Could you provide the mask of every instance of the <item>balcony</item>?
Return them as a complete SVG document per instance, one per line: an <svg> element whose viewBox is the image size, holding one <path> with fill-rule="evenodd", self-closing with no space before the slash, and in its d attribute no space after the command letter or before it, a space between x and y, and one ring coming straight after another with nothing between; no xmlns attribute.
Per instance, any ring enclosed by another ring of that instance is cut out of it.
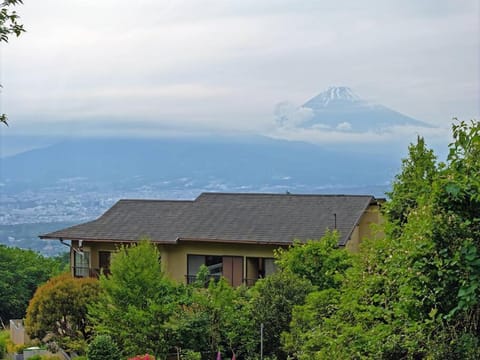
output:
<svg viewBox="0 0 480 360"><path fill-rule="evenodd" d="M209 285L208 284L212 278L215 282L218 282L222 276L221 274L209 274L207 280L205 284L205 287ZM187 284L191 284L195 283L196 280L197 282L197 275L185 275L186 280Z"/></svg>
<svg viewBox="0 0 480 360"><path fill-rule="evenodd" d="M210 274L207 280L204 285L206 288L212 278L215 282L218 282L222 276L221 274ZM258 278L254 279L250 279L244 278L242 280L242 284L247 286L249 287L254 285L258 280ZM186 280L187 284L191 284L195 283L196 280L197 282L197 275L185 275ZM228 278L227 281L229 280Z"/></svg>
<svg viewBox="0 0 480 360"><path fill-rule="evenodd" d="M104 269L77 266L72 266L71 270L74 277L81 278L89 277L94 278L98 278L102 272L104 275L109 275L110 273L109 269Z"/></svg>

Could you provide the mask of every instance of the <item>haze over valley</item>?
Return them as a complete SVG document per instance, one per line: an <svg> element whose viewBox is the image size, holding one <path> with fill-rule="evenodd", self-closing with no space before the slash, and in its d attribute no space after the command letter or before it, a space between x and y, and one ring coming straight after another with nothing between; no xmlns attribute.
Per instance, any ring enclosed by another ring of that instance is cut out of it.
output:
<svg viewBox="0 0 480 360"><path fill-rule="evenodd" d="M65 249L55 242L41 241L35 238L40 232L94 219L121 198L172 199L193 199L203 191L218 192L324 193L371 194L383 198L400 164L400 153L394 148L377 151L375 144L353 143L346 146L280 139L266 135L224 134L151 138L101 137L74 137L58 139L56 143L2 158L2 199L0 207L0 243L36 249L51 255ZM288 108L277 106L275 114L279 127L336 133L340 132L361 135L374 133L383 134L393 129L412 126L429 131L432 126L389 109L363 100L348 87L331 87L299 107ZM301 122L296 116L300 113L306 113Z"/></svg>

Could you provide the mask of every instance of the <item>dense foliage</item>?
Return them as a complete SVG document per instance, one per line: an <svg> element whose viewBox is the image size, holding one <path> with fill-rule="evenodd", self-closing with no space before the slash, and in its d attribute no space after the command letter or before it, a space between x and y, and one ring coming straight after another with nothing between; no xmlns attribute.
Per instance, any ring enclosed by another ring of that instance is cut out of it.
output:
<svg viewBox="0 0 480 360"><path fill-rule="evenodd" d="M44 339L48 334L49 340L54 340L67 349L78 350L82 350L84 345L91 335L91 327L87 318L87 305L95 301L99 295L99 285L97 279L85 278L74 278L68 274L64 274L51 279L45 284L38 288L28 307L25 322L26 329L31 338Z"/></svg>
<svg viewBox="0 0 480 360"><path fill-rule="evenodd" d="M88 346L87 352L87 356L88 360L118 360L121 356L119 351L118 346L112 339L109 335L97 335L93 340Z"/></svg>
<svg viewBox="0 0 480 360"><path fill-rule="evenodd" d="M287 353L281 348L281 334L289 329L293 307L304 302L305 296L316 288L338 285L342 274L349 265L347 253L336 249L337 235L331 232L321 241L311 241L304 245L297 243L291 247L291 251L282 251L277 254L280 269L277 273L258 281L250 290L245 287L233 288L224 280L205 282L208 277L205 267L198 275L198 280L192 285L187 286L175 284L168 280L162 272L157 248L146 240L134 246L124 247L112 258L111 274L100 278L101 295L99 301L89 307L89 315L97 332L110 335L117 343L127 357L143 352L148 352L163 360L168 353L177 353L194 358L211 359L220 351L223 355L234 356L238 359L255 359L260 352L260 324L264 324L264 354L285 360ZM302 258L313 264L320 255L324 265L317 264L314 272L309 275L297 269Z"/></svg>
<svg viewBox="0 0 480 360"><path fill-rule="evenodd" d="M255 324L264 324L264 353L273 355L278 359L286 359L287 355L281 347L281 336L282 332L287 331L292 317L292 312L294 305L303 304L306 296L314 289L309 281L289 272L279 271L257 282L252 290L251 307L252 311L251 318Z"/></svg>
<svg viewBox="0 0 480 360"><path fill-rule="evenodd" d="M188 294L178 305L176 312L165 326L172 336L174 347L183 353L187 350L202 354L204 359L210 358L220 350L224 354L235 354L238 359L254 352L256 345L256 328L250 317L248 298L244 288L233 289L223 278L219 282L211 281L206 289L198 285L189 289Z"/></svg>
<svg viewBox="0 0 480 360"><path fill-rule="evenodd" d="M3 359L6 354L7 346L7 341L10 337L10 335L9 331L5 330L0 330L0 359Z"/></svg>
<svg viewBox="0 0 480 360"><path fill-rule="evenodd" d="M309 240L305 243L296 242L287 249L278 249L276 253L276 262L282 271L289 272L309 281L319 289L336 288L341 284L345 272L351 265L351 259L349 254L343 249L338 249L337 245L339 240L338 232L327 232L320 241L316 240Z"/></svg>
<svg viewBox="0 0 480 360"><path fill-rule="evenodd" d="M46 258L32 251L8 247L0 244L0 292L1 296L0 307L0 318L4 323L11 319L20 319L24 317L29 302L38 286L48 280L50 277L60 273L65 269L65 264L63 258Z"/></svg>
<svg viewBox="0 0 480 360"><path fill-rule="evenodd" d="M402 172L395 179L390 201L386 206L386 236L383 240L366 241L361 252L355 256L354 261L339 289L328 289L312 293L307 297L306 304L295 307L290 332L284 336L284 346L299 359L349 358L354 359L479 359L480 282L480 125L475 122L469 124L462 122L453 126L453 140L446 164L437 164L432 151L426 149L423 139L419 138L416 145L409 147L409 158L403 162Z"/></svg>
<svg viewBox="0 0 480 360"><path fill-rule="evenodd" d="M87 308L98 338L106 333L117 343L125 358L148 352L158 359L165 359L168 354L191 359L215 359L218 353L238 359L258 359L262 348L265 359L480 359L480 124L461 122L453 126L453 140L446 163L440 163L421 137L409 147L409 153L394 181L389 201L384 205L385 224L382 238L364 239L359 253L353 254L337 247L338 233L328 233L319 241L297 242L287 249L276 251L277 272L256 282L254 286L233 288L224 280L208 282L208 268L202 268L193 285L173 284L162 272L157 248L147 241L121 249L113 258L109 277L101 276L99 283L101 297ZM260 345L260 328L263 323L264 344Z"/></svg>
<svg viewBox="0 0 480 360"><path fill-rule="evenodd" d="M111 273L108 277L104 275L100 277L100 283L102 294L98 301L90 307L90 316L95 326L96 331L110 335L126 355L133 355L147 352L163 357L168 353L170 346L169 338L163 329L164 324L174 312L180 291L161 271L160 255L156 247L147 241L143 241L136 245L122 248L112 256Z"/></svg>

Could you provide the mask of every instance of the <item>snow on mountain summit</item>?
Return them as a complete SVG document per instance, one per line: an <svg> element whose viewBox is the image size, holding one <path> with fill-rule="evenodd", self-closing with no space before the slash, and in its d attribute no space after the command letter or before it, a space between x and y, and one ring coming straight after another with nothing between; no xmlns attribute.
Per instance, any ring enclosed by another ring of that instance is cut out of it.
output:
<svg viewBox="0 0 480 360"><path fill-rule="evenodd" d="M277 123L283 126L287 125L305 129L321 129L324 131L332 130L344 132L381 132L395 126L431 127L430 125L379 104L372 103L362 99L350 88L344 86L338 87L331 87L312 98L299 107L290 106L288 107L283 103L277 105L276 112Z"/></svg>
<svg viewBox="0 0 480 360"><path fill-rule="evenodd" d="M303 106L313 109L326 106L333 102L359 102L363 101L358 95L353 92L351 88L343 86L339 87L330 87L325 91L306 102Z"/></svg>

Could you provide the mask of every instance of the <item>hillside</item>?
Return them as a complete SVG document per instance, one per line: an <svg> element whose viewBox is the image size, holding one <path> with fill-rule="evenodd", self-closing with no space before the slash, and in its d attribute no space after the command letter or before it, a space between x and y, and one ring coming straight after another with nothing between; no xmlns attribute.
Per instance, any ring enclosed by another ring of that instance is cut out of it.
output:
<svg viewBox="0 0 480 360"><path fill-rule="evenodd" d="M398 161L384 154L374 155L339 151L305 143L271 139L263 137L239 138L221 138L205 137L200 138L152 139L78 139L31 151L2 159L2 179L4 190L8 192L28 188L37 188L74 180L80 180L91 184L102 183L126 186L151 183L175 184L176 181L187 182L192 186L206 187L221 184L230 187L242 186L248 188L257 189L263 186L273 187L278 186L307 187L311 192L314 188L331 187L350 187L385 184L398 166Z"/></svg>

